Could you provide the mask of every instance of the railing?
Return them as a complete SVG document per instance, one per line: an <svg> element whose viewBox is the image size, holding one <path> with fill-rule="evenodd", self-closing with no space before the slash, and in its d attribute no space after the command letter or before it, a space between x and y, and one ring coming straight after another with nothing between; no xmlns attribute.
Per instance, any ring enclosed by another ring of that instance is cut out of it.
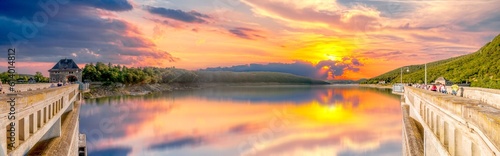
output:
<svg viewBox="0 0 500 156"><path fill-rule="evenodd" d="M393 92L399 93L403 93L404 91L404 84L399 84L401 83L397 84L394 84L392 88Z"/></svg>
<svg viewBox="0 0 500 156"><path fill-rule="evenodd" d="M82 90L88 90L90 85L89 83L79 83L79 89Z"/></svg>
<svg viewBox="0 0 500 156"><path fill-rule="evenodd" d="M6 95L0 96L0 116L4 116L0 121L1 128L0 136L2 147L0 150L0 155L8 154L17 155L23 155L40 140L47 139L46 137L51 135L44 135L54 126L61 126L55 124L60 122L60 117L75 99L78 91L78 85L71 85L67 86L59 87L20 93L16 96L15 111L15 120L9 120L7 117L11 111L11 109L7 101L10 97ZM10 125L14 122L14 126Z"/></svg>
<svg viewBox="0 0 500 156"><path fill-rule="evenodd" d="M422 125L424 130L424 146L425 152L429 152L434 154L445 155L500 155L499 149L500 145L500 135L498 135L500 131L500 110L483 103L479 101L450 95L433 92L411 87L406 87L404 95L404 104L408 104L410 117L414 119ZM409 124L408 121L403 120L405 124Z"/></svg>

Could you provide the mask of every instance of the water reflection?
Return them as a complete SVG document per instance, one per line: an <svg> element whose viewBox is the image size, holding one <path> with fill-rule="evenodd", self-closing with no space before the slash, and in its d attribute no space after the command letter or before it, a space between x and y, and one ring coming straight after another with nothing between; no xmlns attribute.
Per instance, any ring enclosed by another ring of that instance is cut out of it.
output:
<svg viewBox="0 0 500 156"><path fill-rule="evenodd" d="M105 98L89 100L82 107L80 114L80 132L87 134L90 155L253 155L375 155L401 155L401 116L398 96L391 95L389 90L338 86L269 86L265 87L222 87L157 94L136 97L128 96Z"/></svg>

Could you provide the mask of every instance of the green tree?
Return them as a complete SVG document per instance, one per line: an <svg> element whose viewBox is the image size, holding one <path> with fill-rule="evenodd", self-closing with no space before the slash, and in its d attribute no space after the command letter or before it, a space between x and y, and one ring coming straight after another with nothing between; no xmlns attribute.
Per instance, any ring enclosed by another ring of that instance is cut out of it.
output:
<svg viewBox="0 0 500 156"><path fill-rule="evenodd" d="M34 76L34 80L37 82L44 82L44 77L41 72L38 72L38 70Z"/></svg>

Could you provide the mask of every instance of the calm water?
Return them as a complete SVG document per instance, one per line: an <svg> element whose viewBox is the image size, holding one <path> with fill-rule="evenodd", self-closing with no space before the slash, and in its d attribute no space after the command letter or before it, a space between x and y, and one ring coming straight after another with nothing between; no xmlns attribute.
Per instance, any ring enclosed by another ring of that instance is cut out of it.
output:
<svg viewBox="0 0 500 156"><path fill-rule="evenodd" d="M359 155L401 155L401 115L399 97L391 94L389 90L368 88L333 86L264 86L260 87L223 87L155 94L144 96L127 96L87 100L82 106L80 114L80 132L87 134L87 144L90 155L170 155L175 156L192 155L215 156L251 155L302 156L313 155L338 156Z"/></svg>

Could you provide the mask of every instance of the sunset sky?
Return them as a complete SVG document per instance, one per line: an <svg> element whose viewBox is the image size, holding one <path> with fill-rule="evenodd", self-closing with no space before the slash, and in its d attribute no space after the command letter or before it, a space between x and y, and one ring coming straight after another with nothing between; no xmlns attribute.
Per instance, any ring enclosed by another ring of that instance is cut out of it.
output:
<svg viewBox="0 0 500 156"><path fill-rule="evenodd" d="M131 66L148 66L184 68L193 70L217 67L228 67L241 65L260 64L262 70L276 66L293 69L306 69L313 73L329 73L327 77L315 77L320 78L351 79L370 78L404 65L419 64L474 52L500 33L500 0L452 1L350 0L156 0L34 0L27 1L8 0L0 0L0 48L5 53L2 57L0 66L6 71L7 49L15 47L17 51L17 70L21 73L33 73L41 70L47 77L47 71L61 58L72 58L82 67L87 63L100 61Z"/></svg>

